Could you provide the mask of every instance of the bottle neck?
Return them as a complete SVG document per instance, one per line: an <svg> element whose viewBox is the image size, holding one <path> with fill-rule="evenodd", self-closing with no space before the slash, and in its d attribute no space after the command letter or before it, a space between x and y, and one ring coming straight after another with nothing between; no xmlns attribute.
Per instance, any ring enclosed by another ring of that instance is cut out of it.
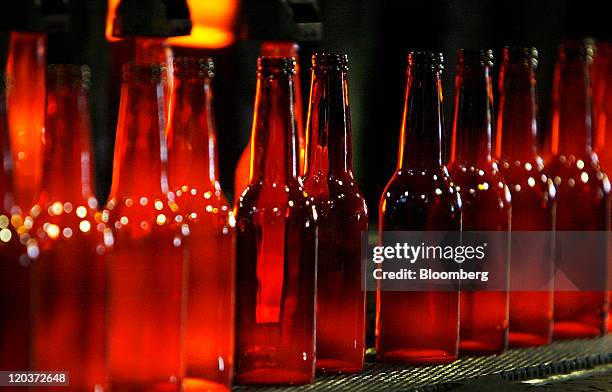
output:
<svg viewBox="0 0 612 392"><path fill-rule="evenodd" d="M0 212L8 212L12 206L11 186L12 182L12 162L8 137L8 120L6 116L6 96L4 92L4 81L0 79Z"/></svg>
<svg viewBox="0 0 612 392"><path fill-rule="evenodd" d="M339 69L313 69L311 83L311 93L306 132L307 138L306 158L305 162L306 168L306 176L318 174L326 175L330 173L350 173L352 169L351 127L348 94L347 71Z"/></svg>
<svg viewBox="0 0 612 392"><path fill-rule="evenodd" d="M592 153L592 140L590 82L590 65L581 55L569 56L562 55L555 69L553 93L553 116L551 150L554 155L571 155L580 156Z"/></svg>
<svg viewBox="0 0 612 392"><path fill-rule="evenodd" d="M189 76L175 76L170 108L168 138L168 150L169 158L168 169L171 189L176 189L185 185L207 190L216 189L220 186L217 179L218 168L216 138L212 101L211 79L207 77Z"/></svg>
<svg viewBox="0 0 612 392"><path fill-rule="evenodd" d="M536 82L534 68L526 63L510 63L506 62L501 66L499 83L500 87L500 99L498 111L496 146L496 157L501 160L526 161L530 160L537 156L538 150L538 137L536 91Z"/></svg>
<svg viewBox="0 0 612 392"><path fill-rule="evenodd" d="M408 72L405 96L400 141L398 169L417 167L438 167L442 165L441 154L441 139L443 126L442 99L441 71L436 69L422 69L409 67Z"/></svg>
<svg viewBox="0 0 612 392"><path fill-rule="evenodd" d="M167 193L168 187L166 171L167 153L165 137L164 84L159 75L152 75L150 71L140 71L144 74L126 75L122 84L114 162L113 178L111 197L140 196L161 197Z"/></svg>
<svg viewBox="0 0 612 392"><path fill-rule="evenodd" d="M259 74L257 83L251 146L251 159L250 182L267 181L280 184L287 184L298 178L299 173L298 166L299 148L297 130L294 114L294 83L293 74L277 72L273 74Z"/></svg>
<svg viewBox="0 0 612 392"><path fill-rule="evenodd" d="M67 79L63 81L58 81L55 76L48 75L45 126L43 133L44 162L41 193L39 203L53 200L66 201L85 201L94 196L91 143L90 138L90 120L88 110L88 99L86 90L78 76L67 75Z"/></svg>
<svg viewBox="0 0 612 392"><path fill-rule="evenodd" d="M492 104L492 93L489 66L479 66L475 65L459 68L456 79L456 86L455 109L451 145L450 164L483 164L491 161Z"/></svg>

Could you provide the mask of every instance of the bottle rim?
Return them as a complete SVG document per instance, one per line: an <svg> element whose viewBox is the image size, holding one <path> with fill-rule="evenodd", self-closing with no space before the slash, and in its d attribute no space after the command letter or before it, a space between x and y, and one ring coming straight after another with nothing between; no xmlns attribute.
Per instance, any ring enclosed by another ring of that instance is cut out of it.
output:
<svg viewBox="0 0 612 392"><path fill-rule="evenodd" d="M66 64L56 63L47 65L46 74L46 84L65 85L71 84L85 88L89 88L91 81L91 70L88 65Z"/></svg>
<svg viewBox="0 0 612 392"><path fill-rule="evenodd" d="M137 80L148 81L155 83L165 79L167 67L162 63L141 63L134 61L129 61L123 65L122 69L123 73L123 81L128 82L135 77Z"/></svg>
<svg viewBox="0 0 612 392"><path fill-rule="evenodd" d="M490 49L478 49L462 48L457 50L457 68L466 67L493 67L493 51Z"/></svg>
<svg viewBox="0 0 612 392"><path fill-rule="evenodd" d="M313 69L329 69L343 71L349 71L348 59L348 55L344 53L318 52L312 55L311 61Z"/></svg>
<svg viewBox="0 0 612 392"><path fill-rule="evenodd" d="M410 51L408 54L408 68L431 69L440 70L444 70L444 57L443 53L434 51L422 51Z"/></svg>
<svg viewBox="0 0 612 392"><path fill-rule="evenodd" d="M503 52L502 56L504 64L513 64L517 65L530 66L537 69L538 63L538 58L539 54L536 47L516 46L506 46L503 48Z"/></svg>
<svg viewBox="0 0 612 392"><path fill-rule="evenodd" d="M173 75L178 76L198 77L205 78L214 78L214 63L211 58L189 57L177 57L173 59Z"/></svg>
<svg viewBox="0 0 612 392"><path fill-rule="evenodd" d="M281 74L296 74L296 61L294 57L270 56L260 56L257 63L258 65L257 71L260 76L269 76Z"/></svg>

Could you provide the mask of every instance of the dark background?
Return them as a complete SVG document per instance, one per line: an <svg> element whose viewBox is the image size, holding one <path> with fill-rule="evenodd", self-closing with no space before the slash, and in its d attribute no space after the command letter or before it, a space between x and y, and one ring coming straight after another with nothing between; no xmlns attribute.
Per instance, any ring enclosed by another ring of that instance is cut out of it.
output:
<svg viewBox="0 0 612 392"><path fill-rule="evenodd" d="M611 41L609 13L604 11L605 2L592 0L446 1L437 0L413 1L319 0L325 38L319 43L302 43L301 57L304 100L308 99L309 59L313 51L320 49L348 53L350 61L349 89L353 124L354 168L375 220L380 193L395 169L405 79L406 53L412 49L429 49L442 51L447 58L444 80L446 131L448 135L452 112L455 53L458 48L493 48L498 56L503 45L535 46L539 49L538 87L540 110L540 126L542 133L549 130L552 75L557 45L567 38L589 37ZM72 0L70 6L73 20L69 34L54 34L49 37L48 63L74 63L89 64L92 70L91 105L96 161L98 196L103 202L109 192L118 94L117 47L112 48L104 36L106 0ZM175 49L175 55L212 56L216 63L216 78L214 83L215 105L220 156L221 184L227 195L233 199L233 175L236 162L249 137L255 86L255 69L260 40L237 40L232 46L218 50ZM0 65L5 63L7 32L0 32ZM257 11L266 0L252 0L248 8ZM236 31L243 27L237 22Z"/></svg>

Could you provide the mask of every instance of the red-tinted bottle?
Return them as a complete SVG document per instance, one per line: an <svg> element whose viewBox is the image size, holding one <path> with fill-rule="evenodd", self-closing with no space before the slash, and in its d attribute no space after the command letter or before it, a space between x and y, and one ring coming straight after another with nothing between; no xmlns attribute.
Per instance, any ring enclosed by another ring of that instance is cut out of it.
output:
<svg viewBox="0 0 612 392"><path fill-rule="evenodd" d="M31 275L30 260L26 257L20 257L25 251L25 247L20 243L18 229L24 234L26 230L20 209L16 207L12 191L13 187L13 172L12 159L9 143L9 134L6 114L4 77L0 77L0 261L0 317L0 370L28 370L30 366L30 287Z"/></svg>
<svg viewBox="0 0 612 392"><path fill-rule="evenodd" d="M449 171L462 196L463 231L509 231L511 218L510 194L493 161L491 148L492 114L493 107L490 68L492 64L492 51L460 50L457 55L456 98L449 166ZM491 291L485 290L463 291L461 295L460 314L460 351L472 353L500 353L506 349L508 334L508 300L509 294L507 289ZM509 265L508 253L501 252L490 256L503 258L503 260L488 260L496 265ZM502 271L508 272L507 267Z"/></svg>
<svg viewBox="0 0 612 392"><path fill-rule="evenodd" d="M312 57L312 76L307 128L306 172L304 178L304 188L314 202L318 216L316 225L319 235L317 265L317 313L316 368L326 372L358 372L363 368L365 347L365 293L361 287L361 233L368 230L367 209L363 195L356 182L352 170L352 149L350 113L348 95L348 59L346 55L316 54Z"/></svg>
<svg viewBox="0 0 612 392"><path fill-rule="evenodd" d="M272 56L293 57L296 61L294 79L294 89L295 93L294 106L294 115L296 122L299 144L300 148L299 153L299 175L303 174L304 167L305 143L303 120L303 112L299 63L298 56L299 46L297 43L289 41L262 41L260 52L261 56ZM251 148L250 141L243 151L240 157L235 170L234 187L235 201L241 193L249 183L249 171Z"/></svg>
<svg viewBox="0 0 612 392"><path fill-rule="evenodd" d="M185 340L186 364L186 378L184 385L187 390L229 390L233 373L235 261L234 215L223 193L217 176L218 160L211 84L214 70L212 59L178 58L174 62L174 87L170 106L168 134L169 180L176 204L187 251L188 265L188 298Z"/></svg>
<svg viewBox="0 0 612 392"><path fill-rule="evenodd" d="M381 199L379 213L379 231L459 231L461 227L461 200L442 160L441 151L441 140L443 127L441 74L443 66L442 54L427 52L411 52L408 57L407 82L397 170L387 185ZM376 341L377 356L381 360L401 361L418 364L451 362L457 358L459 325L459 291L384 291L378 290L377 296Z"/></svg>
<svg viewBox="0 0 612 392"><path fill-rule="evenodd" d="M238 201L237 218L237 303L236 362L235 381L242 384L304 384L312 382L315 368L316 215L315 208L304 191L299 176L299 144L293 111L294 87L294 59L283 57L260 57L258 61L258 77L253 122L250 182Z"/></svg>
<svg viewBox="0 0 612 392"><path fill-rule="evenodd" d="M185 272L182 241L172 209L177 207L167 199L166 161L163 68L158 65L146 65L127 63L124 70L114 162L113 180L110 199L102 216L107 226L104 237L107 246L112 246L108 267L107 369L109 387L114 391L180 391L183 373L183 350L182 346Z"/></svg>
<svg viewBox="0 0 612 392"><path fill-rule="evenodd" d="M37 370L58 369L69 371L71 390L86 391L103 387L105 379L104 367L105 297L105 259L95 249L101 243L102 233L98 231L96 221L97 201L94 195L90 121L88 105L89 68L72 65L49 65L46 82L46 115L43 136L43 174L40 193L29 214L34 223L30 234L40 250L40 256L34 261L33 320L33 368Z"/></svg>
<svg viewBox="0 0 612 392"><path fill-rule="evenodd" d="M590 72L593 48L590 44L580 45L571 43L560 47L555 72L553 91L553 120L551 144L552 158L546 166L557 190L556 231L605 231L609 229L610 202L609 197L610 183L606 175L601 171L597 156L592 152L591 125L592 118L591 107L591 91ZM553 339L594 337L601 335L605 330L604 326L608 303L606 291L583 289L579 291L560 291L557 279L554 300L554 326ZM561 249L556 256L559 264L571 266L581 262L576 259L570 260L568 254Z"/></svg>
<svg viewBox="0 0 612 392"><path fill-rule="evenodd" d="M535 48L504 48L499 80L500 98L497 122L496 156L501 174L512 193L512 231L552 231L554 226L555 200L555 189L545 170L544 163L538 152L538 136L536 82L535 72L537 65L538 54ZM510 268L532 271L542 278L540 287L533 287L526 291L510 291L510 320L509 343L515 347L544 345L550 343L552 335L554 260L551 253L549 258L542 259L542 247L528 253L521 253L520 257L526 258Z"/></svg>
<svg viewBox="0 0 612 392"><path fill-rule="evenodd" d="M612 43L608 42L598 42L593 64L593 105L595 132L595 150L597 154L603 170L608 174L612 169L612 100L610 97L612 93ZM607 328L608 332L612 332L612 318L609 314ZM609 265L609 288L612 289L612 269ZM609 291L609 303L612 303L612 291Z"/></svg>

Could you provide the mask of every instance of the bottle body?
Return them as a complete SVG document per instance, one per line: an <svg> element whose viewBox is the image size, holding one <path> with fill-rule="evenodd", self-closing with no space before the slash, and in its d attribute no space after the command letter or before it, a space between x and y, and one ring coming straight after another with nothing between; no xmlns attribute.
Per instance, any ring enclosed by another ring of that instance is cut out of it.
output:
<svg viewBox="0 0 612 392"><path fill-rule="evenodd" d="M305 384L313 381L315 366L315 296L316 274L316 213L302 187L298 169L298 141L292 107L294 60L290 58L261 57L259 61L258 82L253 123L250 183L239 199L237 211L237 279L240 283L237 288L237 300L236 366L235 379L237 383L254 384Z"/></svg>
<svg viewBox="0 0 612 392"><path fill-rule="evenodd" d="M185 331L186 378L183 384L186 390L229 390L233 373L235 262L235 220L229 204L222 191L216 176L217 164L216 132L212 107L212 94L211 81L214 69L211 59L177 58L174 62L174 89L170 106L168 136L169 181L180 222L188 268L187 316Z"/></svg>
<svg viewBox="0 0 612 392"><path fill-rule="evenodd" d="M172 201L168 201L167 190L163 70L161 66L130 63L125 66L118 126L111 196L102 215L103 221L106 225L104 236L105 244L109 246L108 275L107 363L109 387L114 391L148 391L153 390L180 391L184 371L183 353L185 269L182 239L178 230Z"/></svg>
<svg viewBox="0 0 612 392"><path fill-rule="evenodd" d="M492 98L490 68L492 64L492 51L470 50L460 50L457 57L456 98L449 171L461 195L463 220L461 228L465 231L509 231L511 214L510 194L491 157ZM462 291L460 305L460 350L464 352L477 353L500 353L506 349L508 336L508 287L504 290L486 290ZM496 265L506 265L502 273L509 274L509 252L497 252L489 257L498 257L502 260L491 261Z"/></svg>
<svg viewBox="0 0 612 392"><path fill-rule="evenodd" d="M318 215L316 226L318 231L317 272L317 305L316 368L325 372L358 372L363 368L365 348L365 293L361 287L361 236L367 229L367 208L362 194L352 172L351 130L347 80L348 62L346 55L314 54L312 61L313 65L310 106L308 115L306 165L304 180L304 189L312 199Z"/></svg>
<svg viewBox="0 0 612 392"><path fill-rule="evenodd" d="M538 155L538 136L535 68L537 64L537 52L535 48L504 48L504 57L500 72L500 99L498 115L496 154L501 175L512 192L512 231L552 231L554 227L555 205L555 188L545 170L543 159ZM541 248L525 250L523 246L518 249L511 249L512 261L511 271L533 270L537 276L542 277L541 285L537 291L534 286L527 291L510 291L510 320L509 344L514 347L533 346L549 344L552 338L554 259L550 251ZM511 290L514 284L520 284L521 277L511 273Z"/></svg>
<svg viewBox="0 0 612 392"><path fill-rule="evenodd" d="M89 82L89 70L75 65L49 65L47 73L47 87L45 129L43 135L43 174L37 202L30 211L32 242L36 242L40 255L33 263L33 369L64 369L70 372L72 388L79 391L90 390L104 386L104 286L105 270L104 259L96 250L101 238L95 219L97 211L97 202L93 194L90 131L87 90ZM82 343L78 347L74 344L75 338Z"/></svg>
<svg viewBox="0 0 612 392"><path fill-rule="evenodd" d="M590 67L592 60L592 46L587 43L576 46L569 44L561 47L555 71L553 102L552 158L547 166L557 191L556 231L609 231L610 219L609 179L601 169L596 155L592 153L591 126L591 92ZM562 291L556 288L554 299L554 339L593 337L604 333L608 302L607 293L599 290ZM569 250L563 250L563 244L557 244L557 262L561 269L565 266L574 266L581 261L573 256ZM594 246L590 251L600 254L608 250ZM558 272L556 284L561 276Z"/></svg>
<svg viewBox="0 0 612 392"><path fill-rule="evenodd" d="M408 57L408 74L397 170L387 185L381 198L379 212L379 236L384 231L461 231L461 198L455 190L446 168L442 163L441 142L443 124L441 108L442 92L441 80L442 55L428 52L411 52ZM377 357L381 360L401 361L418 364L450 362L457 358L459 338L459 291L383 291L379 285L377 292L376 323L376 341Z"/></svg>

